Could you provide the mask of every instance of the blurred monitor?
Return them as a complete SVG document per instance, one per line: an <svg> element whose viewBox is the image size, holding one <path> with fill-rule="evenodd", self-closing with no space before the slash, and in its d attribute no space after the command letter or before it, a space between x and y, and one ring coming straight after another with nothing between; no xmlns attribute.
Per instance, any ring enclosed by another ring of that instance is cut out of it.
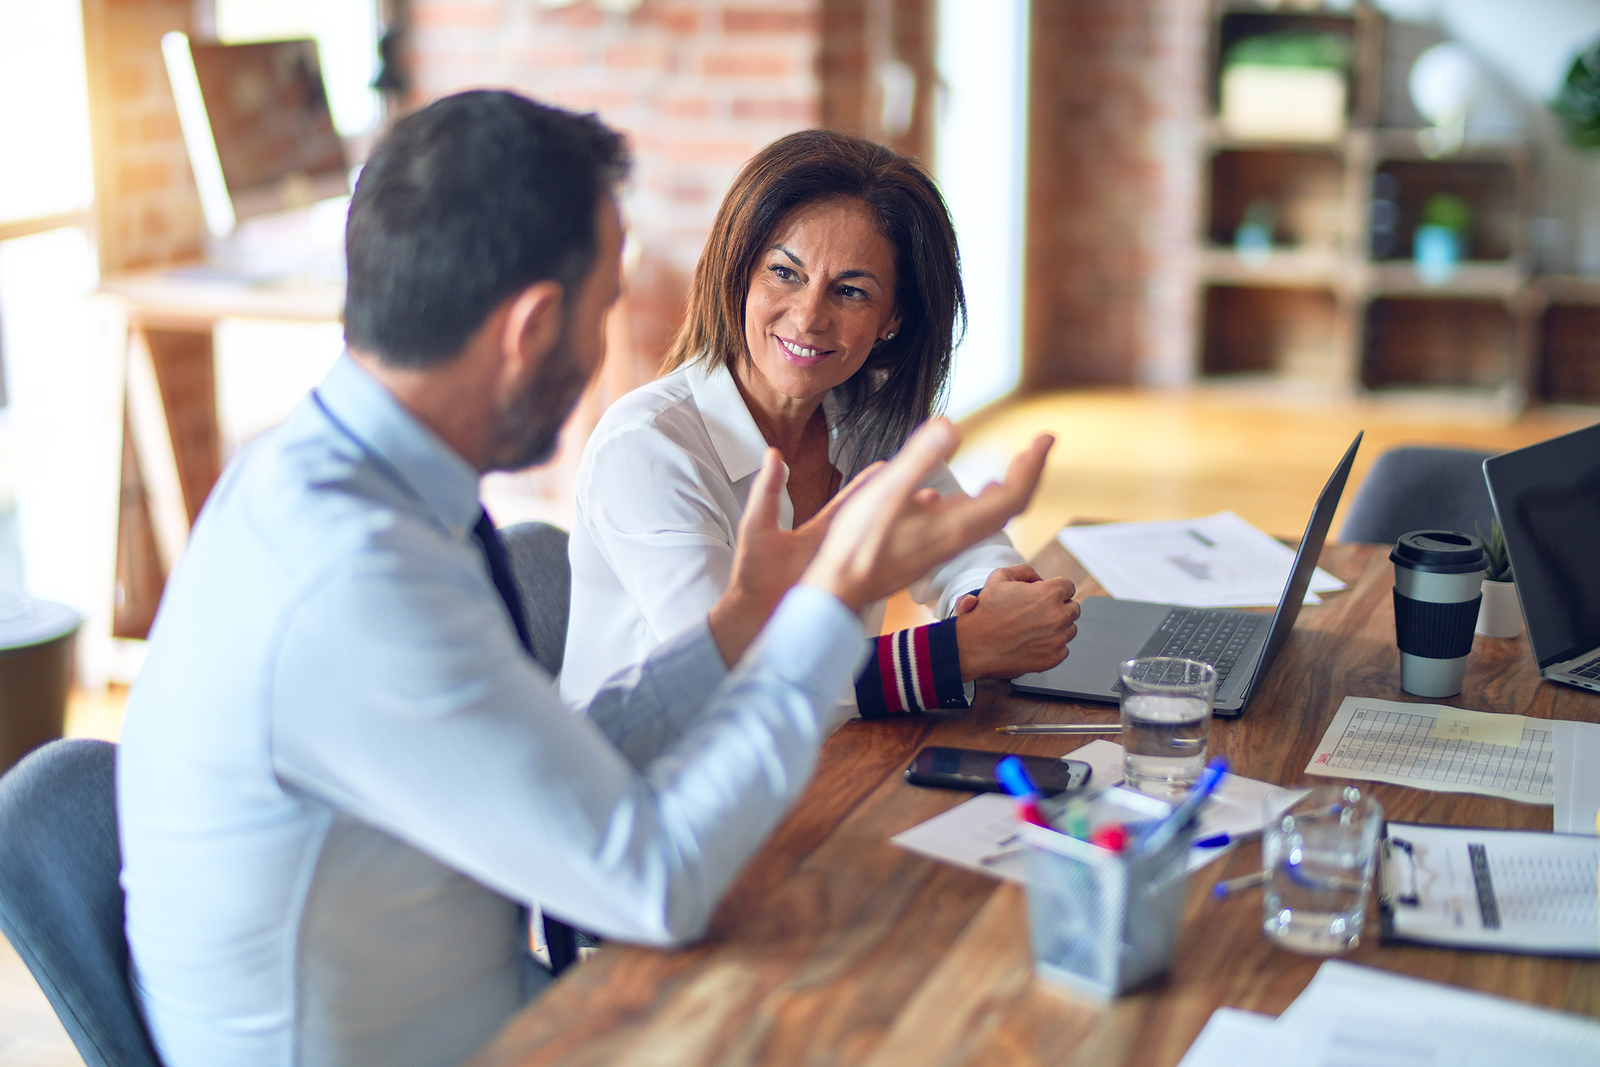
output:
<svg viewBox="0 0 1600 1067"><path fill-rule="evenodd" d="M193 43L184 34L170 33L162 37L163 52L209 232L218 239L227 238L242 219L308 206L326 199L349 195L349 174L343 146L333 123L315 41L310 38L230 45Z"/></svg>

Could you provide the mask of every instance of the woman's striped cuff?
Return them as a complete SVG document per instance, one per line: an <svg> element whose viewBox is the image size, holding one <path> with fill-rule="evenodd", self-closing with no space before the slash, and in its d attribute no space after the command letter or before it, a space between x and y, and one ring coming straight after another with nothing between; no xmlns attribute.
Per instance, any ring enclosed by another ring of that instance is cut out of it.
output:
<svg viewBox="0 0 1600 1067"><path fill-rule="evenodd" d="M870 653L868 662L856 685L858 708L864 718L875 718L895 713L922 711L935 708L956 709L969 707L962 682L954 618L937 623L884 635L869 641Z"/></svg>

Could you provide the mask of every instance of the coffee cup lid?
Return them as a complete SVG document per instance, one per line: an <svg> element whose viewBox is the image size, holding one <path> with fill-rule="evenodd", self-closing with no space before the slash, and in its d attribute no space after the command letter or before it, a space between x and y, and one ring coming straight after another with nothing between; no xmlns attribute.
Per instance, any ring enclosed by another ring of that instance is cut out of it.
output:
<svg viewBox="0 0 1600 1067"><path fill-rule="evenodd" d="M1390 555L1391 562L1415 570L1439 573L1465 573L1486 568L1486 558L1481 541L1474 535L1442 530L1423 530L1402 534Z"/></svg>
<svg viewBox="0 0 1600 1067"><path fill-rule="evenodd" d="M20 649L54 640L72 633L82 622L81 616L73 609L63 604L31 599L17 594L0 591L0 650Z"/></svg>

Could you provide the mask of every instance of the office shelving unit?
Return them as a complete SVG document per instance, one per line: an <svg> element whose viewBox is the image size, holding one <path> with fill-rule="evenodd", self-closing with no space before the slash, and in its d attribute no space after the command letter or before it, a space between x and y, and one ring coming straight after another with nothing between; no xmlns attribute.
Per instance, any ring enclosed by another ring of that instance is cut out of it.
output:
<svg viewBox="0 0 1600 1067"><path fill-rule="evenodd" d="M1384 94L1407 90L1384 82L1383 17L1365 0L1344 11L1214 0L1211 15L1211 100L1217 109L1223 56L1234 42L1257 34L1288 30L1343 34L1351 40L1347 129L1335 142L1248 142L1229 136L1218 119L1209 122L1203 152L1198 362L1200 376L1251 374L1358 392L1422 389L1491 398L1513 408L1531 399L1600 400L1600 354L1591 338L1600 337L1600 288L1576 278L1544 290L1530 280L1526 228L1531 168L1523 144L1474 145L1435 159L1422 152L1417 130L1380 127ZM1412 264L1412 238L1428 198L1445 191L1467 202L1472 220L1461 262L1446 281L1430 284ZM1241 256L1232 241L1249 204L1262 199L1274 205L1276 214L1271 251Z"/></svg>
<svg viewBox="0 0 1600 1067"><path fill-rule="evenodd" d="M1600 278L1551 275L1536 278L1528 303L1528 345L1533 354L1534 374L1531 383L1534 398L1547 403L1600 404Z"/></svg>

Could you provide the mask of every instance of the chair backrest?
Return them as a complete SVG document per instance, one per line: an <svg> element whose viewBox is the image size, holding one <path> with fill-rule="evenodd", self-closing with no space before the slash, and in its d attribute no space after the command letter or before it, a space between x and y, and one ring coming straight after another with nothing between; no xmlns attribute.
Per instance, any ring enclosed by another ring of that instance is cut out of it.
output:
<svg viewBox="0 0 1600 1067"><path fill-rule="evenodd" d="M89 1067L161 1067L128 980L129 957L124 926L124 897L119 881L121 863L115 804L115 746L105 741L55 740L28 755L0 779L0 928L33 973Z"/></svg>
<svg viewBox="0 0 1600 1067"><path fill-rule="evenodd" d="M500 532L522 597L535 657L553 676L559 673L563 662L571 599L571 572L568 554L569 535L558 527L542 522L527 522L505 527Z"/></svg>
<svg viewBox="0 0 1600 1067"><path fill-rule="evenodd" d="M1441 529L1473 534L1475 524L1487 534L1494 515L1481 465L1490 453L1451 448L1410 446L1391 449L1378 456L1353 498L1339 538L1345 542L1393 543L1403 534L1414 530Z"/></svg>

